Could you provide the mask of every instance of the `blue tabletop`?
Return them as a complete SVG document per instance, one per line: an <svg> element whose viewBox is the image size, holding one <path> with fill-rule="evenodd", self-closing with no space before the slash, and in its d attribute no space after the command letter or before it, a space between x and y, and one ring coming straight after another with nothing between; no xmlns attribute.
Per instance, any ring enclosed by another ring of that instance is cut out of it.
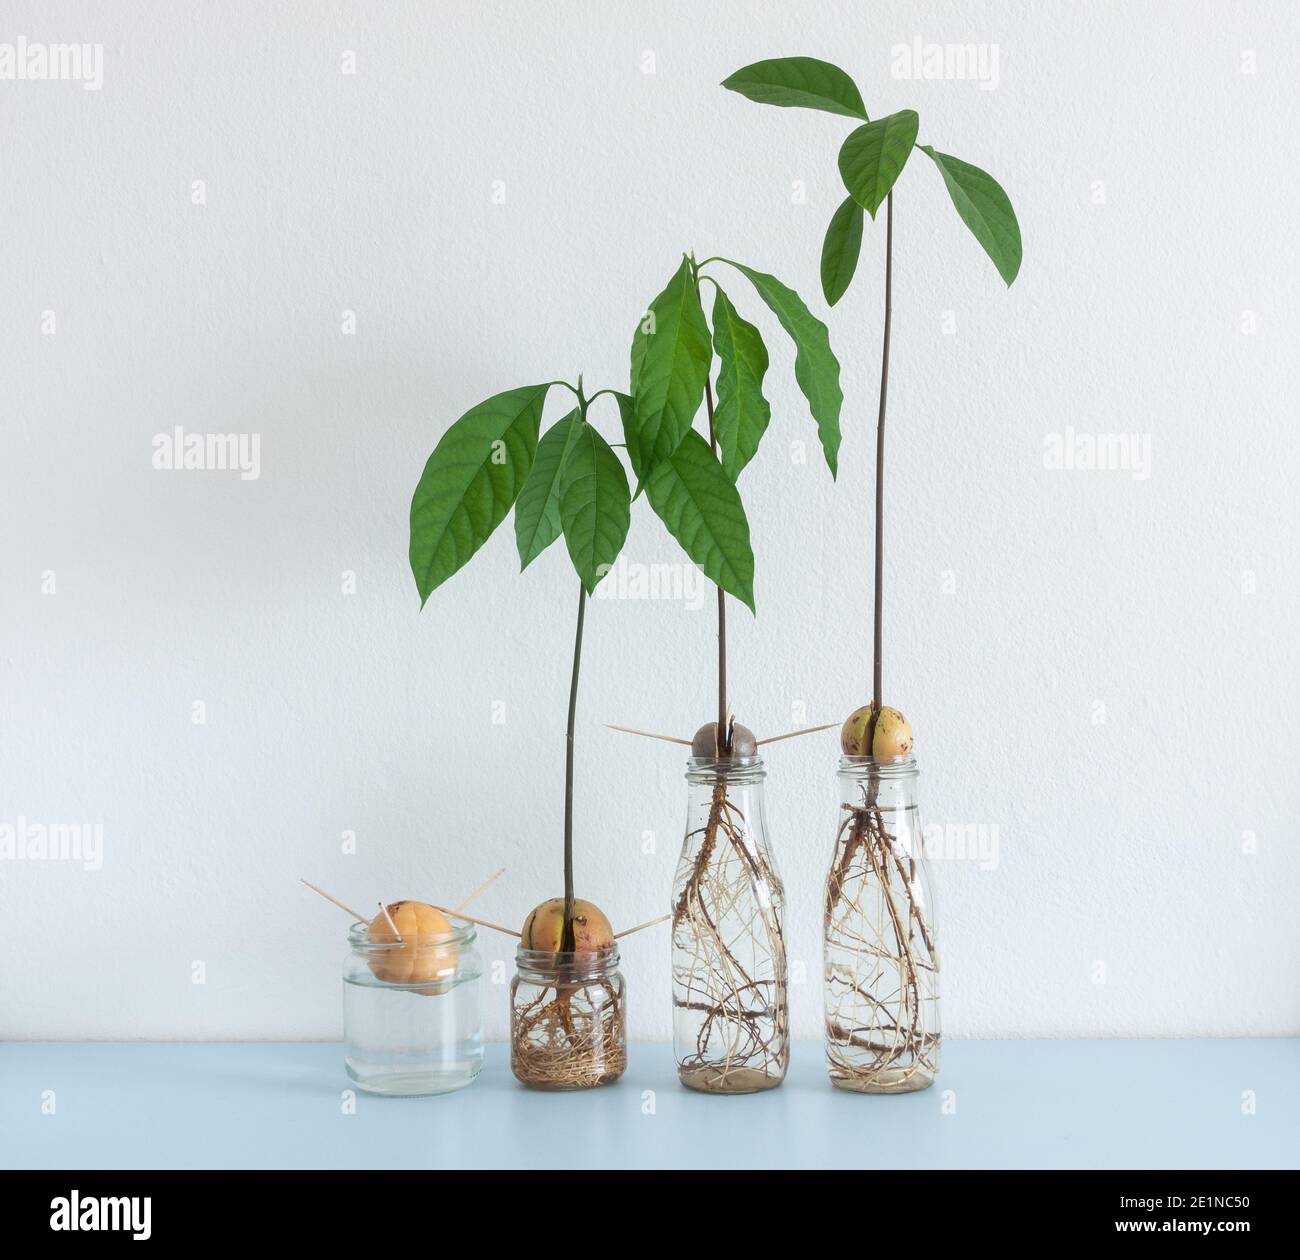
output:
<svg viewBox="0 0 1300 1260"><path fill-rule="evenodd" d="M512 1081L504 1045L491 1045L481 1078L460 1093L425 1099L387 1099L354 1092L343 1071L341 1047L329 1044L181 1044L11 1043L0 1045L0 1166L7 1168L439 1167L748 1168L778 1167L1212 1168L1300 1167L1300 1041L1256 1040L946 1042L940 1078L928 1092L898 1097L855 1096L831 1088L823 1070L820 1045L798 1044L785 1086L765 1094L736 1097L701 1096L677 1085L668 1044L634 1044L627 1075L616 1086L562 1095L531 1092Z"/></svg>

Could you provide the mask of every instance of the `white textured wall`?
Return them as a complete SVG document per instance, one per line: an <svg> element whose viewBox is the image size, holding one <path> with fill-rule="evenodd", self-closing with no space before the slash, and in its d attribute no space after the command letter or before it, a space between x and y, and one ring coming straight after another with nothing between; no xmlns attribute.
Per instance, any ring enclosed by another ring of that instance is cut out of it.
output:
<svg viewBox="0 0 1300 1260"><path fill-rule="evenodd" d="M304 874L360 906L403 896L453 901L500 863L511 869L480 910L511 924L560 885L563 730L575 582L560 546L520 579L509 525L421 612L406 562L408 502L423 461L448 423L489 392L562 374L622 387L631 327L685 250L732 253L779 274L816 302L819 239L841 193L833 157L848 120L758 107L716 87L725 74L756 58L805 52L842 62L861 82L872 114L917 107L923 140L992 169L1014 199L1026 243L1021 279L1006 292L919 155L899 183L887 583L887 694L914 722L929 818L998 828L997 868L951 861L939 867L946 1028L960 1036L1300 1032L1297 722L1297 240L1300 19L1291 5L384 4L74 6L28 2L0 8L0 39L102 41L104 86L0 81L0 704L0 820L102 822L104 865L0 861L0 1037L334 1037L344 918L295 883ZM790 443L813 438L780 329L761 315L772 352L773 429L743 485L755 530L759 619L733 614L732 674L737 712L761 734L840 717L868 696L869 513L883 231L869 228L861 282L828 318L846 389L841 480L790 460ZM679 750L604 732L605 720L686 734L710 716L712 616L677 602L593 603L579 716L579 886L622 927L664 909L685 809ZM789 891L797 1032L819 1033L817 900L835 824L835 739L824 734L772 750L769 821ZM173 428L261 435L261 478L151 468L152 435ZM890 46L914 39L998 44L999 85L893 80ZM1151 477L1044 468L1044 437L1065 427L1151 437ZM662 928L626 948L634 1032L668 1035L667 936ZM676 559L675 546L640 502L625 554L638 562ZM491 1031L503 1032L506 997L490 990Z"/></svg>

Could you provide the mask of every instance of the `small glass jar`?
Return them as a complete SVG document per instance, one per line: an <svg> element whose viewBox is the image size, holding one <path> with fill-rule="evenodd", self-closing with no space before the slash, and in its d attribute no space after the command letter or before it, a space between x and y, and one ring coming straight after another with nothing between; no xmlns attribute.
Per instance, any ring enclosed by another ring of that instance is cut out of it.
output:
<svg viewBox="0 0 1300 1260"><path fill-rule="evenodd" d="M936 917L923 850L923 832L916 795L917 763L911 756L879 761L869 757L844 757L840 760L837 835L824 895L824 1014L829 1074L835 1087L861 1093L905 1093L931 1086L939 1067L940 1033Z"/></svg>
<svg viewBox="0 0 1300 1260"><path fill-rule="evenodd" d="M345 1065L348 1076L365 1092L399 1096L441 1094L465 1087L479 1074L483 1059L483 1034L480 1000L482 965L472 924L453 926L450 932L397 939L372 938L366 923L355 923L348 933L349 953L343 966Z"/></svg>
<svg viewBox="0 0 1300 1260"><path fill-rule="evenodd" d="M674 881L672 913L672 966L674 1046L680 1081L690 1089L723 1094L751 1093L781 1085L789 1063L788 975L783 917L784 893L767 839L763 798L764 766L760 757L693 758L687 763L688 813L685 837Z"/></svg>
<svg viewBox="0 0 1300 1260"><path fill-rule="evenodd" d="M622 1077L627 1065L625 1003L625 986L616 945L598 951L558 952L529 950L521 946L516 953L517 971L511 986L511 1069L522 1084L544 1090L580 1089L610 1084Z"/></svg>

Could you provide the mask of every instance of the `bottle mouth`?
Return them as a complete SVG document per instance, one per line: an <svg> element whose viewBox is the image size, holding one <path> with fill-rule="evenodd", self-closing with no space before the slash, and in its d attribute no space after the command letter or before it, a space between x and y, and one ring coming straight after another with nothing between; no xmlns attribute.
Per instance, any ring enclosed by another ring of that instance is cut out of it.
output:
<svg viewBox="0 0 1300 1260"><path fill-rule="evenodd" d="M372 933L367 923L358 921L351 926L348 932L348 943L355 950L378 954L401 950L420 950L445 948L450 945L465 946L472 944L476 938L475 926L467 921L461 926L453 924L449 932L407 934L399 938L390 932Z"/></svg>
<svg viewBox="0 0 1300 1260"><path fill-rule="evenodd" d="M516 953L517 970L536 974L546 978L573 979L585 978L617 968L620 960L617 944L594 950L554 951L528 949L520 945Z"/></svg>
<svg viewBox="0 0 1300 1260"><path fill-rule="evenodd" d="M840 772L863 778L884 779L914 777L919 773L916 759L912 754L902 756L878 759L872 756L852 756L842 755L839 764Z"/></svg>
<svg viewBox="0 0 1300 1260"><path fill-rule="evenodd" d="M762 757L758 755L749 756L709 757L692 756L688 759L686 775L689 782L712 782L722 780L741 782L757 782L765 778L765 767Z"/></svg>

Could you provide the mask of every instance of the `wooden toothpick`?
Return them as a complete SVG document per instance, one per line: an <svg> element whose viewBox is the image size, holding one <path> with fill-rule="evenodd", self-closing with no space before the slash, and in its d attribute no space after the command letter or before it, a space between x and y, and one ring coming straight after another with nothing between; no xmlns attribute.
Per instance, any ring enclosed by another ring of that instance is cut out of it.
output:
<svg viewBox="0 0 1300 1260"><path fill-rule="evenodd" d="M460 902L456 912L458 912L468 905L496 881L506 871L506 867L503 867L498 870L479 886Z"/></svg>
<svg viewBox="0 0 1300 1260"><path fill-rule="evenodd" d="M668 920L673 916L669 913L614 934L613 939L617 940L650 927L655 926Z"/></svg>
<svg viewBox="0 0 1300 1260"><path fill-rule="evenodd" d="M428 903L434 909L451 916L515 937L521 937L518 931L465 914L461 911L447 908Z"/></svg>
<svg viewBox="0 0 1300 1260"><path fill-rule="evenodd" d="M388 911L386 906L381 900L377 903L385 920L390 928L392 933L396 938L399 944L404 944L404 941Z"/></svg>
<svg viewBox="0 0 1300 1260"><path fill-rule="evenodd" d="M692 744L691 740L647 731L614 724L606 723L606 727L613 730L688 746Z"/></svg>
<svg viewBox="0 0 1300 1260"><path fill-rule="evenodd" d="M830 723L824 725L800 729L773 737L756 740L756 745L762 745L787 739L802 735L831 729L840 724L836 723Z"/></svg>
<svg viewBox="0 0 1300 1260"><path fill-rule="evenodd" d="M357 921L365 923L370 922L367 918L349 907L316 885L305 879L300 879L302 883L322 897L345 911Z"/></svg>
<svg viewBox="0 0 1300 1260"><path fill-rule="evenodd" d="M440 912L516 937L520 936L519 932L464 914L460 908L453 910L427 903ZM366 917L343 903L320 887L300 877L300 882L325 899L346 912L355 920L362 923L371 922ZM495 873L477 889L464 899L461 905L467 904L499 878L506 871L504 867ZM385 920L399 943L404 943L403 939L383 902L379 900L378 904Z"/></svg>

